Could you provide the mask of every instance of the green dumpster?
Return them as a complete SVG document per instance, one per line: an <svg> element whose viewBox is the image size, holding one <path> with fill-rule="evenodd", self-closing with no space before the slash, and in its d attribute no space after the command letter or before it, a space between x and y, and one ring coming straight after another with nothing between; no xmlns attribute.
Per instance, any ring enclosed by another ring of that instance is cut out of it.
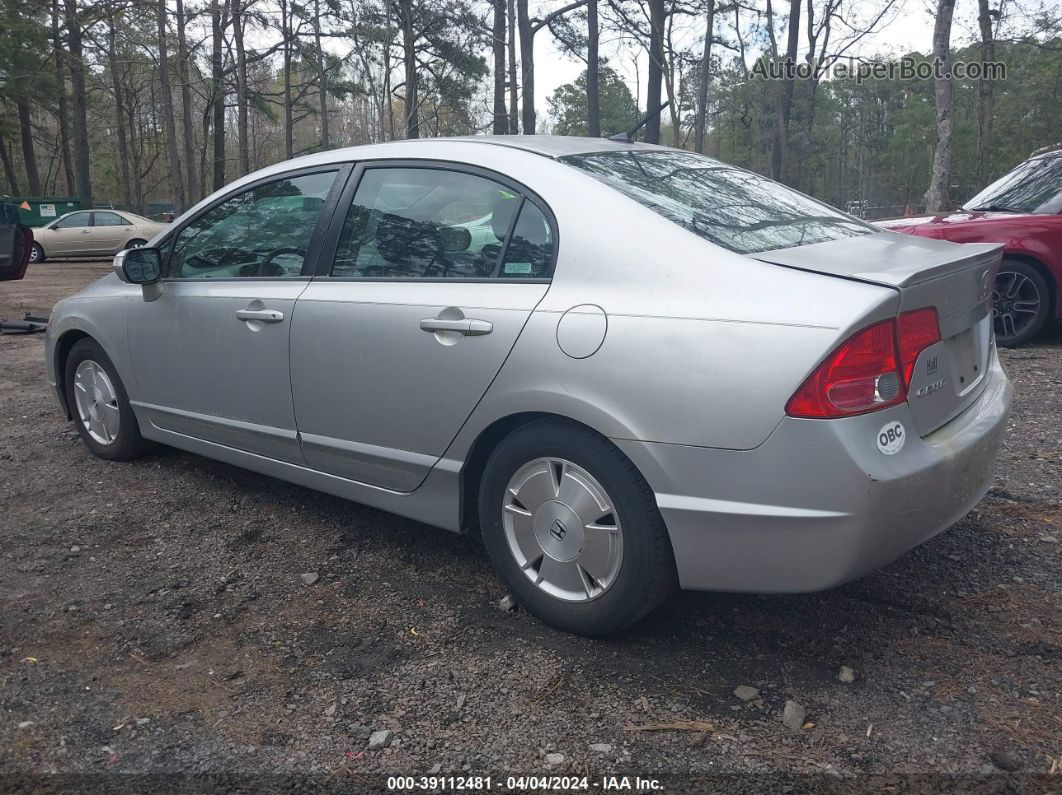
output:
<svg viewBox="0 0 1062 795"><path fill-rule="evenodd" d="M79 197L4 197L3 201L18 205L20 209L20 222L28 226L35 227L42 226L69 212L82 209Z"/></svg>

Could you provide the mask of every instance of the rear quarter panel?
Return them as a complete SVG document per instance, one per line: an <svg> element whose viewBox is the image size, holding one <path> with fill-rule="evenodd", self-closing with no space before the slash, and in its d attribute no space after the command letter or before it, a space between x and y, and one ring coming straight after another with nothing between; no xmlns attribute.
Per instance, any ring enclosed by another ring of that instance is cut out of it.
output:
<svg viewBox="0 0 1062 795"><path fill-rule="evenodd" d="M557 413L582 422L610 437L734 449L751 449L762 443L784 416L784 404L815 365L841 340L861 326L895 314L899 294L893 289L788 269L742 256L713 245L569 166L540 159L539 168L525 181L549 203L558 219L560 246L554 282L529 321L507 361L448 454L459 458L480 430L498 418L522 411ZM557 343L558 323L567 310L586 304L598 305L607 314L607 333L599 349L588 358L574 359L562 352Z"/></svg>

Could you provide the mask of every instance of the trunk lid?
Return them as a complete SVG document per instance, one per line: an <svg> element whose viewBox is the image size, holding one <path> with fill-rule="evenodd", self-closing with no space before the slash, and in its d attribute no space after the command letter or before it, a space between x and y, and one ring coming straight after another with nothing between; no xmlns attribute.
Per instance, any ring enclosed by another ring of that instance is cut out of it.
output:
<svg viewBox="0 0 1062 795"><path fill-rule="evenodd" d="M923 350L915 365L907 401L919 436L925 436L951 420L977 399L984 387L993 345L991 302L992 290L1003 247L995 244L960 244L884 231L879 233L756 254L757 259L786 267L890 287L899 292L899 313L932 306L938 314L942 341Z"/></svg>

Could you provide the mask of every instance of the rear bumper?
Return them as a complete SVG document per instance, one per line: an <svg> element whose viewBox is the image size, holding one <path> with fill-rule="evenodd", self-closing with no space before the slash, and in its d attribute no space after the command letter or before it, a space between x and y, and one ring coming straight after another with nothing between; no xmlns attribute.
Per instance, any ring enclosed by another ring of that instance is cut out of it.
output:
<svg viewBox="0 0 1062 795"><path fill-rule="evenodd" d="M979 399L947 424L924 438L918 438L907 406L840 420L784 419L764 443L751 451L738 451L616 440L651 484L670 535L682 588L694 590L769 592L804 592L831 588L884 565L954 524L979 502L993 482L995 461L1012 400L1012 387L993 350L988 381ZM900 421L908 432L903 448L893 456L880 453L876 441L883 425Z"/></svg>

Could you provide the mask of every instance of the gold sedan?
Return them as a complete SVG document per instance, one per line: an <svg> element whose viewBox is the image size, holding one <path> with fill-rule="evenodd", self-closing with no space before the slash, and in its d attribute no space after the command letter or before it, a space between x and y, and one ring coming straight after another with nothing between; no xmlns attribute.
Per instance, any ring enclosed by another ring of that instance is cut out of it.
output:
<svg viewBox="0 0 1062 795"><path fill-rule="evenodd" d="M160 223L129 212L114 210L73 211L34 231L35 241L30 262L40 262L47 258L86 257L104 257L111 256L124 249L142 246L157 234L167 228L168 224Z"/></svg>

